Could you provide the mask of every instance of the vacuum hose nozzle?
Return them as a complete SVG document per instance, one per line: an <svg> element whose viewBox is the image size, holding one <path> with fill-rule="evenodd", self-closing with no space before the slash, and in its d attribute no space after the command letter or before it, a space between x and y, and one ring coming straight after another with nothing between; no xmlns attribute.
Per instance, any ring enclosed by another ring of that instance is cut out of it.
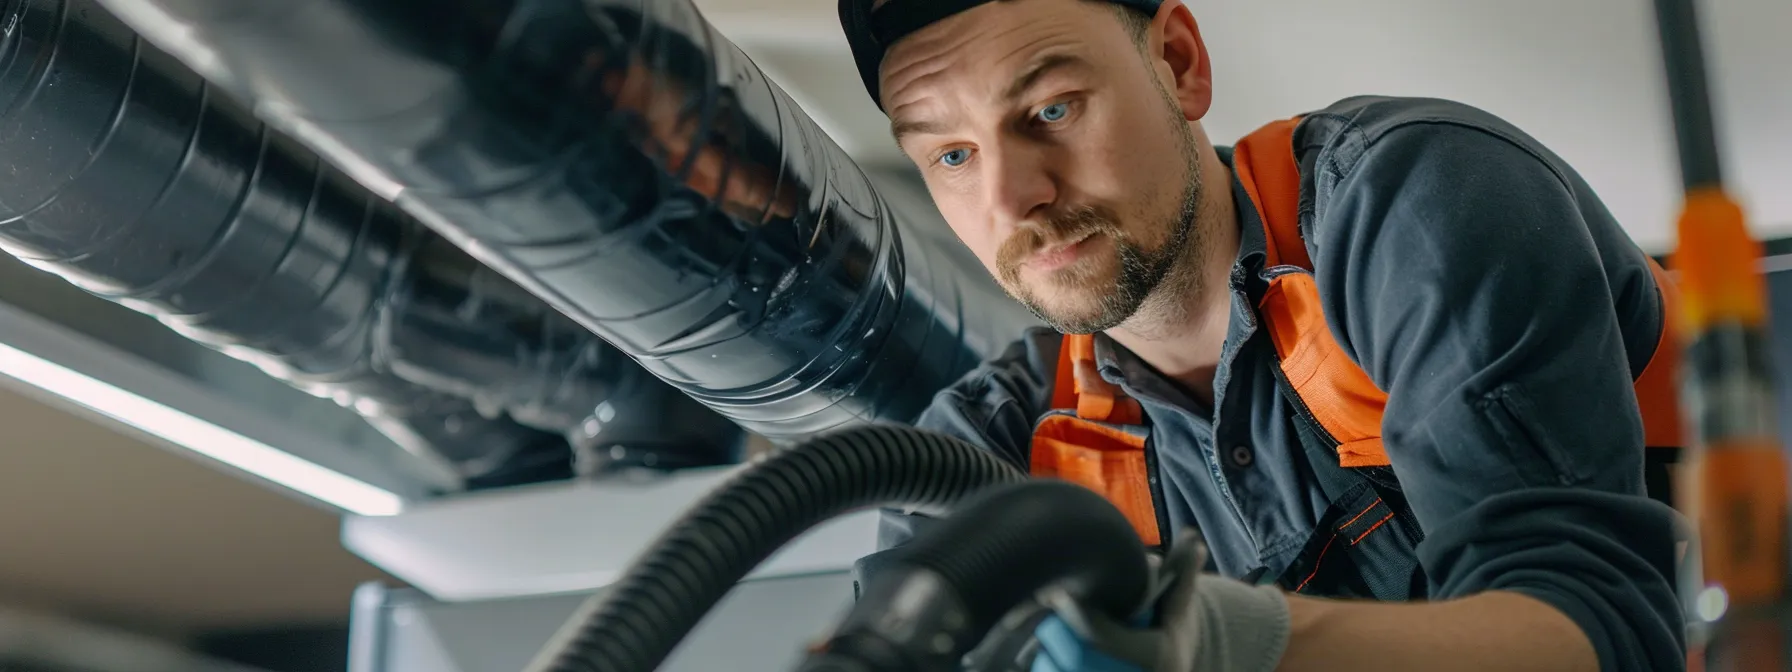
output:
<svg viewBox="0 0 1792 672"><path fill-rule="evenodd" d="M875 672L957 670L960 658L977 646L1001 617L1045 587L1061 588L1080 604L1123 621L1144 603L1152 576L1145 546L1122 513L1094 491L1067 482L1040 480L1003 486L976 497L937 526L896 551L894 559L865 587L865 593L829 640L799 668L805 672L844 670Z"/></svg>

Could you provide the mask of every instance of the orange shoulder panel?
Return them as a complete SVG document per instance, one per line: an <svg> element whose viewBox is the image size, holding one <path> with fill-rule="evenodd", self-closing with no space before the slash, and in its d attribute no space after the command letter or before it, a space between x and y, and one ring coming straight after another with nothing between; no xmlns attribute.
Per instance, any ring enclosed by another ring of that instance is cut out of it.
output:
<svg viewBox="0 0 1792 672"><path fill-rule="evenodd" d="M1390 463L1381 442L1381 423L1387 397L1341 348L1326 325L1315 280L1309 273L1284 273L1272 278L1259 307L1287 382L1312 417L1338 444L1339 463L1346 467L1385 466ZM1292 135L1299 118L1272 122L1239 141L1234 154L1235 168L1263 223L1269 267L1294 266L1311 271L1312 264L1299 229L1300 176Z"/></svg>
<svg viewBox="0 0 1792 672"><path fill-rule="evenodd" d="M1663 310L1662 332L1652 357L1635 382L1635 391L1644 426L1645 446L1652 448L1677 448L1684 445L1686 436L1683 429L1681 410L1678 397L1678 374L1680 359L1680 346L1675 325L1679 309L1679 291L1672 278L1651 258L1648 262L1660 293Z"/></svg>

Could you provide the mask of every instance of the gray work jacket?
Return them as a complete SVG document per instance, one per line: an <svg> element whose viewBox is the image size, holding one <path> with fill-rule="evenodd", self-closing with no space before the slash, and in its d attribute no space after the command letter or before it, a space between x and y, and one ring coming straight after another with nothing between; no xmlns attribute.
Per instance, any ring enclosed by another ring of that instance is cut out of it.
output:
<svg viewBox="0 0 1792 672"><path fill-rule="evenodd" d="M1423 540L1410 550L1423 577L1414 597L1445 599L1492 590L1518 591L1559 608L1588 634L1605 670L1684 669L1683 623L1673 584L1678 519L1672 509L1644 496L1643 429L1631 382L1655 353L1662 322L1661 300L1644 256L1575 170L1535 140L1490 113L1444 100L1367 97L1349 99L1306 116L1294 136L1302 174L1301 220L1327 322L1339 343L1389 397L1383 423L1385 451ZM1332 504L1302 454L1290 404L1276 389L1274 351L1254 309L1263 281L1265 239L1256 211L1234 176L1242 244L1230 277L1231 320L1215 382L1213 409L1204 407L1106 336L1095 339L1100 374L1142 403L1151 433L1153 483L1166 533L1194 527L1205 537L1218 572L1235 577L1280 572L1303 553ZM1037 329L936 397L916 425L958 436L1025 467L1034 425L1049 406L1060 335ZM884 549L902 543L930 520L890 511L883 519L879 538Z"/></svg>

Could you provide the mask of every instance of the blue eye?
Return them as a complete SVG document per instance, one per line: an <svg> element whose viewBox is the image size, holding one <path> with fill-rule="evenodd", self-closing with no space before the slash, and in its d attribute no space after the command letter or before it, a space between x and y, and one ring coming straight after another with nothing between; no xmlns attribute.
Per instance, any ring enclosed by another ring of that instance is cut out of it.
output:
<svg viewBox="0 0 1792 672"><path fill-rule="evenodd" d="M940 163L949 166L955 167L961 165L967 161L970 155L969 151L965 149L953 149L941 155L939 159Z"/></svg>
<svg viewBox="0 0 1792 672"><path fill-rule="evenodd" d="M1066 103L1057 103L1055 104L1046 106L1040 109L1036 115L1038 119L1049 123L1059 121L1065 118L1068 114L1068 107Z"/></svg>

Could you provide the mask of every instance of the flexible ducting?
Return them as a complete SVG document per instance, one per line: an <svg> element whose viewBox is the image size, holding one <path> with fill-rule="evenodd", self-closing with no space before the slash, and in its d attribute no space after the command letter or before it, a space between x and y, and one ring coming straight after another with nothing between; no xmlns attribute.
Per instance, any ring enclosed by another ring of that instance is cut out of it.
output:
<svg viewBox="0 0 1792 672"><path fill-rule="evenodd" d="M956 264L897 228L898 215L840 149L735 47L709 26L687 0L103 0L127 22L373 189L695 398L768 437L791 437L867 420L909 421L938 390L966 370L1015 325L983 270Z"/></svg>
<svg viewBox="0 0 1792 672"><path fill-rule="evenodd" d="M662 535L599 597L588 602L529 667L526 672L643 672L655 669L702 617L748 572L803 531L844 513L869 507L905 505L937 515L956 502L991 485L1022 480L1024 475L992 454L953 438L903 427L867 426L827 434L753 464L700 500Z"/></svg>
<svg viewBox="0 0 1792 672"><path fill-rule="evenodd" d="M92 0L8 0L0 3L0 248L102 297L153 315L184 335L255 364L294 385L352 407L407 449L450 464L472 486L570 475L568 438L594 446L600 440L633 450L667 447L646 457L673 466L732 462L740 431L642 371L632 361L292 142L271 131L176 60L145 42Z"/></svg>

